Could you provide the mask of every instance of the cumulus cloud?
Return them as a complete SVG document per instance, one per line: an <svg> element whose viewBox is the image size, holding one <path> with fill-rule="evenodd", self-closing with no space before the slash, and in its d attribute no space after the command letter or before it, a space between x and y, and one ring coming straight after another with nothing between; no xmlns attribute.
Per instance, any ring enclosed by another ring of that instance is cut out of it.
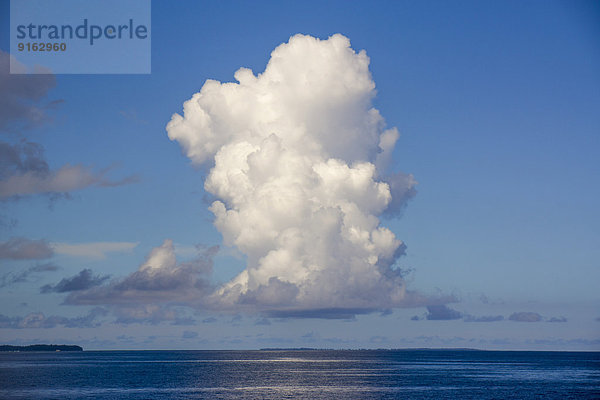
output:
<svg viewBox="0 0 600 400"><path fill-rule="evenodd" d="M3 275L0 279L0 287L10 286L10 285L18 283L26 282L31 275L42 272L48 272L55 271L59 269L59 267L51 263L45 263L41 264L35 265L23 271L17 272L10 272Z"/></svg>
<svg viewBox="0 0 600 400"><path fill-rule="evenodd" d="M108 314L105 309L98 307L93 309L85 315L78 317L48 316L40 312L28 314L22 317L10 317L0 314L0 329L21 329L52 328L59 326L63 326L69 328L86 328L99 326L98 318Z"/></svg>
<svg viewBox="0 0 600 400"><path fill-rule="evenodd" d="M178 315L166 313L159 305L175 302L200 305L213 289L209 282L208 277L212 271L212 258L219 248L213 247L204 249L198 257L188 262L177 262L174 247L172 240L166 239L162 245L153 249L136 271L121 279L115 279L105 284L69 293L65 301L66 304L102 305L114 305L120 308L120 322L132 322L147 318L154 319L175 320Z"/></svg>
<svg viewBox="0 0 600 400"><path fill-rule="evenodd" d="M96 275L95 277L90 269L84 269L74 276L62 279L61 281L54 285L47 284L40 288L41 293L49 293L53 292L60 293L71 292L85 290L100 285L105 281L109 279L109 276L104 276Z"/></svg>
<svg viewBox="0 0 600 400"><path fill-rule="evenodd" d="M127 252L132 250L138 246L139 242L91 242L87 243L52 243L51 245L56 254L65 255L76 257L99 259L104 259L108 253L123 252Z"/></svg>
<svg viewBox="0 0 600 400"><path fill-rule="evenodd" d="M542 321L543 317L539 314L534 312L518 312L511 314L508 319L511 321L520 322L538 322Z"/></svg>
<svg viewBox="0 0 600 400"><path fill-rule="evenodd" d="M45 103L42 102L49 90L55 86L56 80L54 74L10 74L10 65L18 69L23 67L12 55L0 50L0 131L23 129L39 125L48 119L47 110L55 105L57 101L53 101Z"/></svg>
<svg viewBox="0 0 600 400"><path fill-rule="evenodd" d="M44 240L34 240L22 237L14 237L4 242L0 242L0 259L24 260L27 259L44 259L52 257L53 251L48 242Z"/></svg>
<svg viewBox="0 0 600 400"><path fill-rule="evenodd" d="M405 245L378 219L383 213L397 214L415 193L415 181L412 175L398 173L385 175L385 166L399 136L397 128L386 128L384 119L372 105L375 89L365 51L355 52L346 37L336 34L325 41L298 34L274 50L264 72L257 75L243 67L234 74L236 82L226 83L210 80L183 107L183 115L174 114L167 126L168 138L178 142L192 163L211 167L203 188L218 199L209 207L215 216L214 223L227 245L234 246L246 255L247 264L244 271L216 291L208 300L213 308L259 310L270 316L324 317L345 318L355 314L416 304L417 296L408 292L396 260L405 252Z"/></svg>
<svg viewBox="0 0 600 400"><path fill-rule="evenodd" d="M453 320L460 319L464 316L462 313L449 307L446 305L431 305L427 307L428 312L425 319L429 320Z"/></svg>
<svg viewBox="0 0 600 400"><path fill-rule="evenodd" d="M74 165L66 164L55 170L51 170L44 156L44 149L40 144L25 140L12 144L0 140L0 200L4 201L17 199L22 197L40 194L59 196L91 186L110 187L136 182L138 177L132 176L119 180L113 180L108 177L111 167L98 171L94 171L82 165Z"/></svg>

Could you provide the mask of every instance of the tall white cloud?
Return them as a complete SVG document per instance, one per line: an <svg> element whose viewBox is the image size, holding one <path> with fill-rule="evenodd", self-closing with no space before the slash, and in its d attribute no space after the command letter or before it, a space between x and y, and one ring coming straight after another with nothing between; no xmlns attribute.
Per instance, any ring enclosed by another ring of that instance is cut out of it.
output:
<svg viewBox="0 0 600 400"><path fill-rule="evenodd" d="M404 281L395 263L406 247L390 230L380 224L379 216L391 207L401 206L414 192L415 180L409 175L394 175L393 188L382 178L381 167L390 156L399 135L395 128L386 129L385 121L371 103L376 91L369 69L369 59L364 51L354 52L347 37L337 34L325 40L297 34L275 49L264 72L257 75L243 67L235 73L236 84L207 80L199 93L183 104L183 115L174 114L167 127L169 138L179 143L187 156L196 164L208 164L211 168L203 188L218 198L210 207L215 216L214 223L228 245L235 246L247 256L247 269L215 292L211 299L213 306L225 308L244 307L277 312L325 309L369 310L401 306L416 300L406 290Z"/></svg>

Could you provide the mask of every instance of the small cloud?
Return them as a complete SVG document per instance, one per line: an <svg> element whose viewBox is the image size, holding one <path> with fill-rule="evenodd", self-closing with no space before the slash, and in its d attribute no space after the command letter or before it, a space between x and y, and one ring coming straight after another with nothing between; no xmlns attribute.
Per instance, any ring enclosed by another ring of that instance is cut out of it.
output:
<svg viewBox="0 0 600 400"><path fill-rule="evenodd" d="M86 281L92 281L94 285L83 290L71 291L63 304L78 305L107 305L116 317L116 322L122 324L157 324L170 321L173 325L192 325L196 322L180 312L180 306L199 307L213 289L209 281L204 277L212 271L212 257L218 249L217 247L199 249L196 259L186 262L177 262L173 242L166 239L163 244L153 249L136 271L123 278L104 283L104 277L90 277L91 272L83 274ZM43 290L50 290L52 286Z"/></svg>
<svg viewBox="0 0 600 400"><path fill-rule="evenodd" d="M10 74L10 66L19 69L26 68L10 54L0 50L0 131L19 131L37 126L49 120L46 110L54 107L62 101L53 101L44 105L42 101L48 93L56 84L55 74Z"/></svg>
<svg viewBox="0 0 600 400"><path fill-rule="evenodd" d="M193 339L198 337L198 332L192 331L187 331L187 330L183 332L182 337L184 339Z"/></svg>
<svg viewBox="0 0 600 400"><path fill-rule="evenodd" d="M484 304L496 305L500 305L504 304L504 301L500 298L492 299L490 298L486 295L482 293L479 296L479 301Z"/></svg>
<svg viewBox="0 0 600 400"><path fill-rule="evenodd" d="M39 264L34 266L29 269L29 271L34 272L45 272L56 271L60 268L52 263L45 263L43 264Z"/></svg>
<svg viewBox="0 0 600 400"><path fill-rule="evenodd" d="M48 242L44 240L33 240L22 237L14 237L4 242L0 242L0 259L24 260L25 259L44 259L52 257L53 251Z"/></svg>
<svg viewBox="0 0 600 400"><path fill-rule="evenodd" d="M44 156L44 147L38 143L28 141L24 139L14 145L0 140L0 201L16 200L28 196L41 194L53 197L67 196L70 192L83 189L91 186L110 187L133 183L139 179L135 176L130 176L116 181L106 177L112 168L108 168L98 171L93 171L85 166L66 164L56 170L51 170Z"/></svg>
<svg viewBox="0 0 600 400"><path fill-rule="evenodd" d="M311 331L301 336L304 339L315 339L320 338L320 335L317 333L313 331Z"/></svg>
<svg viewBox="0 0 600 400"><path fill-rule="evenodd" d="M526 340L525 343L539 345L550 345L556 347L566 348L567 347L576 346L580 348L581 346L590 347L592 351L596 351L600 343L600 339L577 338L571 339L562 339L553 338L549 339L542 339Z"/></svg>
<svg viewBox="0 0 600 400"><path fill-rule="evenodd" d="M93 309L87 314L83 316L71 318L60 316L46 316L40 312L28 314L22 317L10 317L0 314L0 328L9 329L31 329L42 328L46 329L61 326L69 328L86 328L99 326L98 317L104 316L108 313L105 309L97 307Z"/></svg>
<svg viewBox="0 0 600 400"><path fill-rule="evenodd" d="M511 314L508 319L512 321L519 322L537 322L542 321L543 317L539 314L534 312L518 312Z"/></svg>
<svg viewBox="0 0 600 400"><path fill-rule="evenodd" d="M501 321L505 319L502 315L488 316L481 316L465 315L464 320L466 322L492 322Z"/></svg>
<svg viewBox="0 0 600 400"><path fill-rule="evenodd" d="M196 321L193 318L189 317L175 317L177 318L173 321L172 325L185 326L189 326L196 325Z"/></svg>
<svg viewBox="0 0 600 400"><path fill-rule="evenodd" d="M271 325L271 322L266 318L261 318L257 320L256 319L255 325Z"/></svg>
<svg viewBox="0 0 600 400"><path fill-rule="evenodd" d="M173 242L167 238L162 245L154 248L135 272L122 279L112 281L108 284L95 287L83 291L71 293L64 302L67 304L78 305L112 305L116 307L126 307L134 305L149 306L176 302L180 304L197 304L202 301L206 301L206 294L212 291L212 286L206 277L212 270L212 257L219 248L213 247L206 249L192 261L178 263L176 259Z"/></svg>
<svg viewBox="0 0 600 400"><path fill-rule="evenodd" d="M388 338L385 336L372 336L369 340L370 343L375 344L379 344L384 343L388 341Z"/></svg>
<svg viewBox="0 0 600 400"><path fill-rule="evenodd" d="M74 165L67 164L54 171L47 170L43 172L35 171L28 171L5 176L0 179L0 200L15 200L27 196L42 194L41 195L63 196L73 191L77 191L91 186L108 187L118 186L137 182L139 178L132 176L116 181L111 180L105 176L108 170L96 172L89 169L81 165Z"/></svg>
<svg viewBox="0 0 600 400"><path fill-rule="evenodd" d="M218 321L217 318L213 317L209 317L204 319L203 318L202 323L214 323Z"/></svg>
<svg viewBox="0 0 600 400"><path fill-rule="evenodd" d="M552 317L546 321L548 322L557 323L561 323L566 322L568 321L566 317L562 316L558 317Z"/></svg>
<svg viewBox="0 0 600 400"><path fill-rule="evenodd" d="M419 316L415 315L412 317L411 316L411 321L419 321L421 318Z"/></svg>
<svg viewBox="0 0 600 400"><path fill-rule="evenodd" d="M40 293L49 293L53 292L60 293L71 292L85 290L92 288L92 287L100 285L110 278L108 275L104 276L96 275L95 277L90 269L84 269L74 276L62 279L61 281L54 285L47 284L40 288Z"/></svg>
<svg viewBox="0 0 600 400"><path fill-rule="evenodd" d="M432 305L427 307L428 313L426 316L426 320L454 320L462 318L462 313L450 308L446 305Z"/></svg>
<svg viewBox="0 0 600 400"><path fill-rule="evenodd" d="M175 321L180 317L176 311L165 306L151 305L134 305L132 306L124 306L112 309L114 313L117 317L116 322L120 324L147 324L156 325L165 321Z"/></svg>
<svg viewBox="0 0 600 400"><path fill-rule="evenodd" d="M106 258L107 254L110 253L129 252L138 246L139 242L89 242L87 243L52 243L52 247L57 254L75 257L98 259L102 259Z"/></svg>
<svg viewBox="0 0 600 400"><path fill-rule="evenodd" d="M3 287L18 283L25 282L28 280L29 276L35 273L57 271L59 267L51 263L42 264L36 265L18 273L11 272L4 275L0 278L0 287Z"/></svg>
<svg viewBox="0 0 600 400"><path fill-rule="evenodd" d="M15 218L9 217L4 215L0 215L0 228L3 228L7 230L11 230L15 228L18 224L18 220Z"/></svg>
<svg viewBox="0 0 600 400"><path fill-rule="evenodd" d="M271 310L263 312L265 315L272 318L295 318L302 319L307 318L330 319L345 319L350 320L354 319L357 314L366 314L376 311L372 309L337 308L322 308L320 309L310 309L304 310L300 309L284 310Z"/></svg>

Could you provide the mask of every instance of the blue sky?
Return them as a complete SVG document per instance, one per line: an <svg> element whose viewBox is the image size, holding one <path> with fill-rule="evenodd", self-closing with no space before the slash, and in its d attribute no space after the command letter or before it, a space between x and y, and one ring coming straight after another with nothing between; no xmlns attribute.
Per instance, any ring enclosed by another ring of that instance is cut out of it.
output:
<svg viewBox="0 0 600 400"><path fill-rule="evenodd" d="M504 349L599 350L600 342L600 299L596 285L600 280L600 214L596 208L600 190L600 8L596 2L467 2L180 2L152 1L152 73L148 75L59 75L39 83L44 96L15 100L42 109L45 119L34 123L6 108L0 119L5 122L0 141L13 147L25 140L38 144L51 172L74 164L102 179L68 190L68 195L39 193L1 200L0 258L0 340L8 343L67 342L100 349L126 348L395 347L466 347ZM380 222L406 244L406 252L393 266L410 272L403 278L409 289L430 299L419 304L373 307L374 312L339 319L275 317L260 309L216 309L176 299L169 303L102 304L64 303L75 291L58 291L59 282L90 270L87 283L101 288L131 276L167 238L173 241L178 262L193 259L199 244L205 250L219 244L209 280L214 284L227 282L246 268L247 258L239 248L225 245L209 208L216 195L203 190L212 165L193 165L178 143L167 137L166 125L208 78L230 83L241 66L263 73L273 50L298 32L324 40L339 32L350 40L352 49L366 51L377 94L373 101L389 128L397 127L400 137L384 174L400 171L415 176L416 192L398 217L380 216ZM0 50L8 52L8 1L1 1ZM52 253L35 257L14 256L20 242ZM12 98L7 85L0 90L5 99ZM44 284L56 290L41 294Z"/></svg>

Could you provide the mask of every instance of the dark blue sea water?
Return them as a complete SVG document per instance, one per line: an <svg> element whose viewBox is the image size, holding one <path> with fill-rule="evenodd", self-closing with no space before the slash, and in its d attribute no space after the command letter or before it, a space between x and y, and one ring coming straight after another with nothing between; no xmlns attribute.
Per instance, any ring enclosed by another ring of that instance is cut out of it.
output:
<svg viewBox="0 0 600 400"><path fill-rule="evenodd" d="M0 399L595 399L600 399L600 352L516 352L433 350L369 351L278 350L274 351L91 351L68 353L0 353Z"/></svg>

